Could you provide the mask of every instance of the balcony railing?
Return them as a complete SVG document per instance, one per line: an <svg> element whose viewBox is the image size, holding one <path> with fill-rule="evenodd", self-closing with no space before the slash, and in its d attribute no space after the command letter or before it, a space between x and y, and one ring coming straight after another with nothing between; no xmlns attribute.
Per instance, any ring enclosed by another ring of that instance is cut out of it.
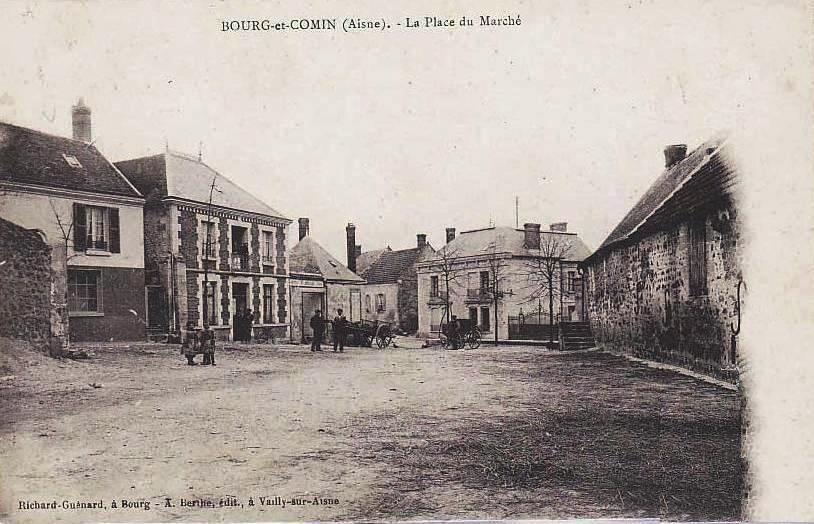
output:
<svg viewBox="0 0 814 524"><path fill-rule="evenodd" d="M444 290L434 289L436 290L431 290L430 294L430 298L434 299L445 300L448 298L448 292Z"/></svg>
<svg viewBox="0 0 814 524"><path fill-rule="evenodd" d="M480 301L491 300L491 295L487 289L479 288L468 288L467 291L467 300L476 300Z"/></svg>
<svg viewBox="0 0 814 524"><path fill-rule="evenodd" d="M268 265L272 265L274 262L274 257L271 255L262 255L261 260L262 263Z"/></svg>
<svg viewBox="0 0 814 524"><path fill-rule="evenodd" d="M249 254L232 254L231 259L231 265L233 270L249 270Z"/></svg>

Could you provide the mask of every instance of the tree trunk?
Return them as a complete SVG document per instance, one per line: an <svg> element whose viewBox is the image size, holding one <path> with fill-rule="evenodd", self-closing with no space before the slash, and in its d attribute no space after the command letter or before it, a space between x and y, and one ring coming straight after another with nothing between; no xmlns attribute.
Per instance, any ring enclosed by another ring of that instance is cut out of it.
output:
<svg viewBox="0 0 814 524"><path fill-rule="evenodd" d="M554 341L553 334L553 291L552 293L553 278L549 275L548 282L549 306L549 322L550 342L552 345Z"/></svg>

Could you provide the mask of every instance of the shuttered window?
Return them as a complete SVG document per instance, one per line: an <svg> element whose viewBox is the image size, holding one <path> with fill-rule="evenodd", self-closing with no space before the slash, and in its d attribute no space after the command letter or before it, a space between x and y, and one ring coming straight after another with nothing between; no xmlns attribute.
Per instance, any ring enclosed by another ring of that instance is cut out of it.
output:
<svg viewBox="0 0 814 524"><path fill-rule="evenodd" d="M689 229L689 290L691 296L698 296L707 294L707 274L706 251L706 222L701 220L691 222Z"/></svg>
<svg viewBox="0 0 814 524"><path fill-rule="evenodd" d="M114 253L120 253L120 234L119 213L118 209L98 206L92 206L74 203L73 208L73 235L74 251L83 252L90 250L108 251Z"/></svg>

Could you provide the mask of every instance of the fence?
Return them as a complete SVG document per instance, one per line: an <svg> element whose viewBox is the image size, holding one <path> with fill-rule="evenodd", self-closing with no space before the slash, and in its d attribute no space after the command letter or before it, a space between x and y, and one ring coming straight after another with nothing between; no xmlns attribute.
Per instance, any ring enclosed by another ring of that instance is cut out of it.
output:
<svg viewBox="0 0 814 524"><path fill-rule="evenodd" d="M549 317L547 313L531 313L508 317L508 335L510 340L558 340L558 328L559 316L555 314L553 324L549 324Z"/></svg>

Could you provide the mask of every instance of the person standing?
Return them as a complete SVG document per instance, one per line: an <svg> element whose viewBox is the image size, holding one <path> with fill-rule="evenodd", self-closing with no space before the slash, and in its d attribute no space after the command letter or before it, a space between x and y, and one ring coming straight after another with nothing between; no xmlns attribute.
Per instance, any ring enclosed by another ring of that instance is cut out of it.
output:
<svg viewBox="0 0 814 524"><path fill-rule="evenodd" d="M210 365L215 366L215 338L214 331L207 327L199 333L199 340L200 348L203 354L203 365Z"/></svg>
<svg viewBox="0 0 814 524"><path fill-rule="evenodd" d="M250 309L246 309L244 320L245 324L245 340L247 343L251 343L252 338L253 322L255 317L253 311Z"/></svg>
<svg viewBox="0 0 814 524"><path fill-rule="evenodd" d="M313 337L311 347L311 352L320 352L322 351L320 346L324 331L324 320L320 310L316 310L310 321L310 325L313 331Z"/></svg>
<svg viewBox="0 0 814 524"><path fill-rule="evenodd" d="M334 334L333 339L333 352L344 352L344 343L347 331L347 320L343 313L343 311L340 307L337 311L337 315L333 321L333 328Z"/></svg>

